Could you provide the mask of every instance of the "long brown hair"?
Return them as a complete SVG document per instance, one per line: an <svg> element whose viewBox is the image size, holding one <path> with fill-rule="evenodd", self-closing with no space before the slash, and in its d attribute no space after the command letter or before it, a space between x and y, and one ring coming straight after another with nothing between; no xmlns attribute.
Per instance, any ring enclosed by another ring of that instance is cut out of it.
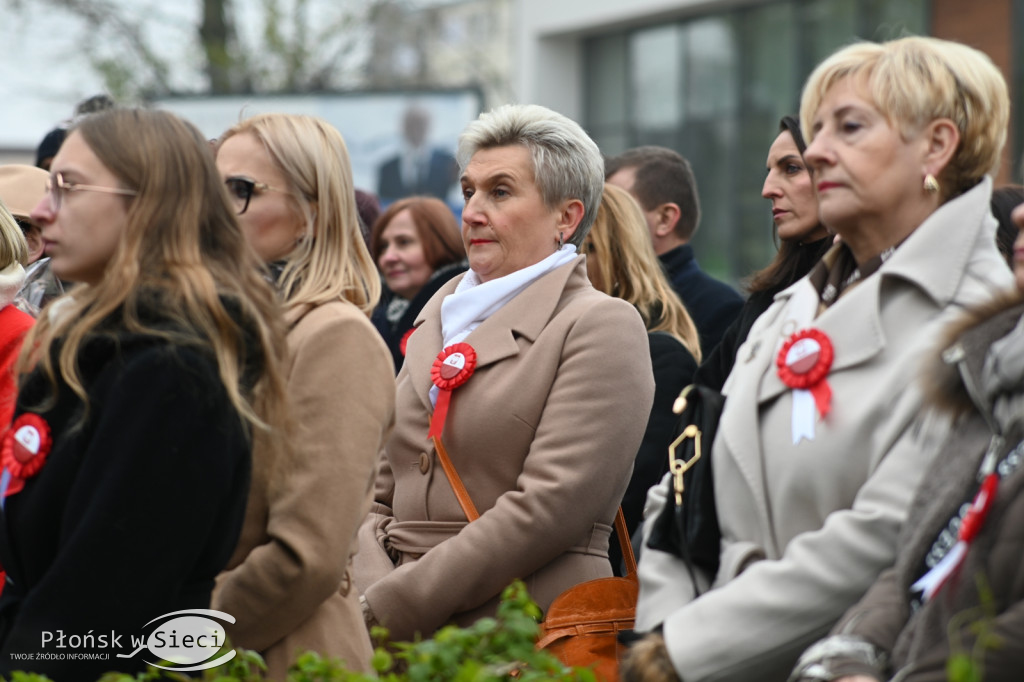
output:
<svg viewBox="0 0 1024 682"><path fill-rule="evenodd" d="M83 344L100 326L110 324L133 333L164 338L170 342L209 350L216 359L220 379L236 411L250 424L263 428L285 425L283 375L281 369L286 348L273 291L259 273L258 261L243 237L207 141L192 125L165 111L135 109L116 109L86 117L69 134L79 134L88 147L135 197L125 199L128 206L126 222L103 278L94 285L80 283L63 303L71 308L55 315L41 315L23 346L18 371L24 374L36 365L56 388L56 371L88 408L88 397L76 363ZM159 316L172 324L156 326L142 312L157 301ZM251 391L243 387L243 374L252 366L260 370ZM61 342L55 369L50 350L58 338Z"/></svg>
<svg viewBox="0 0 1024 682"><path fill-rule="evenodd" d="M701 355L697 329L690 316L669 282L651 244L648 228L639 204L623 189L606 183L596 219L585 244L592 283L600 291L627 301L636 307L644 321L648 331L665 331L677 338L699 363Z"/></svg>

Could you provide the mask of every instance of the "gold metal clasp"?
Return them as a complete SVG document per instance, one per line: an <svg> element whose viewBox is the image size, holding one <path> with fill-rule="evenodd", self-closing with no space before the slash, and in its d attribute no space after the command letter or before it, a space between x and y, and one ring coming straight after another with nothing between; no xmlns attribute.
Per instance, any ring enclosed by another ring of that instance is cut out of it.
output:
<svg viewBox="0 0 1024 682"><path fill-rule="evenodd" d="M675 494L676 506L681 507L684 488L683 475L701 458L701 432L696 425L690 424L669 446L670 471L673 475L673 485ZM695 455L687 461L676 457L676 449L686 438L693 438Z"/></svg>
<svg viewBox="0 0 1024 682"><path fill-rule="evenodd" d="M672 410L674 414L681 414L686 409L687 403L687 395L694 389L694 385L690 384L683 388L679 395L674 401Z"/></svg>

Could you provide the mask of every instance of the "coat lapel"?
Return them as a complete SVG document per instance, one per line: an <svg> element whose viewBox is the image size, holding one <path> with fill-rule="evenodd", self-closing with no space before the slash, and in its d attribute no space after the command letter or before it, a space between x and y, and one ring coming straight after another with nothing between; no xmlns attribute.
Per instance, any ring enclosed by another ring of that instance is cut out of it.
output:
<svg viewBox="0 0 1024 682"><path fill-rule="evenodd" d="M883 281L883 276L868 277L815 318L819 297L808 279L804 278L788 290L792 292L789 306L774 329L774 336L765 340L771 349L768 367L758 392L758 403L767 402L790 390L779 377L775 365L777 355L783 344L794 332L811 327L817 328L825 333L833 345L834 357L829 376L868 361L882 351L885 345L885 337L879 313L879 288Z"/></svg>
<svg viewBox="0 0 1024 682"><path fill-rule="evenodd" d="M442 337L440 317L440 309L443 299L453 292L465 274L462 274L451 279L426 303L414 322L414 330L407 342L405 362L399 376L399 380L406 374L412 383L414 389L429 413L433 409L428 395L432 384L430 372L434 359L442 349Z"/></svg>
<svg viewBox="0 0 1024 682"><path fill-rule="evenodd" d="M585 278L584 260L581 255L573 261L554 270L541 277L486 320L465 339L477 351L477 367L481 368L517 354L520 350L516 337L522 337L531 342L537 338L555 312L570 279L578 280L581 276Z"/></svg>
<svg viewBox="0 0 1024 682"><path fill-rule="evenodd" d="M806 277L777 296L775 306L782 308L774 313L769 308L764 328L757 327L737 354L736 369L743 368L726 384L727 408L716 438L724 441L725 449L741 474L758 509L762 538L775 538L770 509L766 495L763 464L764 458L762 434L758 428L750 428L749 415L759 415L764 403L771 401L790 389L779 379L775 364L777 355L784 341L794 332L813 326L825 332L833 342L835 356L830 374L865 362L882 351L885 341L877 306L879 278L869 278L816 318L819 300L817 292Z"/></svg>
<svg viewBox="0 0 1024 682"><path fill-rule="evenodd" d="M486 320L466 338L465 342L473 347L477 355L477 370L519 354L518 336L531 341L536 339L557 309L565 289L589 283L586 277L584 257L580 257L542 276ZM429 395L432 384L430 369L443 345L440 314L441 304L445 297L453 292L464 275L460 275L449 282L425 305L415 322L416 331L409 338L403 372L408 372L416 392L428 410L432 411Z"/></svg>
<svg viewBox="0 0 1024 682"><path fill-rule="evenodd" d="M762 442L758 428L750 428L749 416L758 414L759 397L757 387L762 382L759 378L774 373L773 363L777 348L774 342L785 320L768 318L766 330L751 337L738 349L736 364L724 388L727 399L713 447L713 458L728 457L740 473L758 512L756 516L761 529L761 537L773 537L770 522L771 517L764 482ZM796 291L788 290L778 296L775 306L785 306L778 317L788 319L788 307L781 299L789 301ZM716 496L731 489L736 495L738 481L721 487L716 475ZM714 463L716 471L728 470L722 464ZM771 315L771 307L764 315Z"/></svg>

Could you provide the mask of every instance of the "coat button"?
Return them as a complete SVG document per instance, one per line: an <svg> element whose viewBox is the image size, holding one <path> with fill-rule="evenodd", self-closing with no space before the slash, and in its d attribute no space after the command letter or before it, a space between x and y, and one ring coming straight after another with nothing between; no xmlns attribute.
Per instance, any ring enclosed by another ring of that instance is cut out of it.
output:
<svg viewBox="0 0 1024 682"><path fill-rule="evenodd" d="M430 461L427 452L421 452L419 458L419 469L422 474L427 474L429 470L430 466Z"/></svg>

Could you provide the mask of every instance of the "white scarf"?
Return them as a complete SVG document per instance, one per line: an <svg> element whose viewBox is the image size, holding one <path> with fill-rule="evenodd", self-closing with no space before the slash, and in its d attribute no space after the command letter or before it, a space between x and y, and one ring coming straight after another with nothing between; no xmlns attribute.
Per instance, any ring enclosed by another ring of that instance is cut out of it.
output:
<svg viewBox="0 0 1024 682"><path fill-rule="evenodd" d="M487 282L481 282L474 270L470 269L461 280L453 293L446 296L441 305L442 348L462 341L484 321L542 276L574 260L576 256L576 246L566 243L560 249L540 262ZM439 389L433 385L430 390L431 403L435 405Z"/></svg>

